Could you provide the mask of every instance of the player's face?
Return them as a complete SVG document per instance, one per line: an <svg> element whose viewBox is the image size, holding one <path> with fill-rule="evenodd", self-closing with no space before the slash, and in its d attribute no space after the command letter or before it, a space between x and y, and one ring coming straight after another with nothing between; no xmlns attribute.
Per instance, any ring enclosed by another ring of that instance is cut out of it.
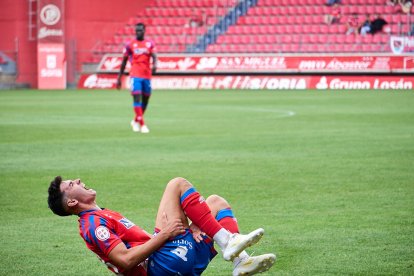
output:
<svg viewBox="0 0 414 276"><path fill-rule="evenodd" d="M145 27L141 25L137 25L135 30L136 32L136 36L138 40L142 40L144 38L145 32Z"/></svg>
<svg viewBox="0 0 414 276"><path fill-rule="evenodd" d="M85 203L90 203L94 201L96 197L96 191L92 189L87 188L84 183L82 183L80 179L76 179L74 180L68 180L62 181L62 182L60 186L61 191L65 193L65 197L68 199L75 199L80 202Z"/></svg>

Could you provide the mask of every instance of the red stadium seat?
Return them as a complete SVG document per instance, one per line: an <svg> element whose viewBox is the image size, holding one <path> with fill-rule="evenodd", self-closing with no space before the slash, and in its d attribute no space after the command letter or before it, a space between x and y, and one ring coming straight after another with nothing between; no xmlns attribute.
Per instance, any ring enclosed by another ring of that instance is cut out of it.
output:
<svg viewBox="0 0 414 276"><path fill-rule="evenodd" d="M293 45L294 44L299 44L301 39L301 35L291 35Z"/></svg>
<svg viewBox="0 0 414 276"><path fill-rule="evenodd" d="M389 27L394 34L404 31L408 31L407 27L399 27L396 22L407 22L407 17L400 14L396 14L381 0L343 0L340 6L343 16L342 23L330 25L324 24L324 15L330 12L331 8L325 5L326 0L303 0L299 2L295 0L260 0L257 5L248 9L247 14L239 17L236 24L228 27L227 31L219 35L215 44L207 46L206 52L261 52L325 52L368 51L377 51L385 50L384 45L388 44L389 36L384 33L373 36L363 36L345 35L347 15L356 11L362 19L367 12L371 14L382 14L389 23ZM200 0L196 1L188 0L154 0L136 17L129 18L124 28L106 43L108 51L118 51L123 39L134 35L134 22L141 21L147 24L147 32L159 46L158 51L163 52L184 51L186 46L194 42L208 31L208 27L217 23L221 16L226 14L229 10L228 4L235 6L239 1ZM204 11L208 16L205 27L193 29L189 28L182 28L194 11Z"/></svg>
<svg viewBox="0 0 414 276"><path fill-rule="evenodd" d="M285 44L293 43L292 42L292 36L288 35L284 35L282 36L282 40L281 42Z"/></svg>
<svg viewBox="0 0 414 276"><path fill-rule="evenodd" d="M329 47L329 48L332 52L336 52L336 53L340 52L344 52L345 50L345 45L343 44L334 44Z"/></svg>
<svg viewBox="0 0 414 276"><path fill-rule="evenodd" d="M320 33L320 25L311 25L311 33L315 34Z"/></svg>
<svg viewBox="0 0 414 276"><path fill-rule="evenodd" d="M301 38L300 42L302 43L300 44L308 44L312 43L310 41L310 35L302 35Z"/></svg>
<svg viewBox="0 0 414 276"><path fill-rule="evenodd" d="M364 35L366 36L362 36L362 44L371 44L373 41L373 36L371 35Z"/></svg>
<svg viewBox="0 0 414 276"><path fill-rule="evenodd" d="M303 33L307 34L311 33L311 26L313 25L309 25L307 24L302 26L303 30Z"/></svg>
<svg viewBox="0 0 414 276"><path fill-rule="evenodd" d="M346 39L347 35L341 34L337 34L333 36L333 42L339 44L345 44Z"/></svg>
<svg viewBox="0 0 414 276"><path fill-rule="evenodd" d="M351 34L352 35L344 35L346 36L345 41L346 44L355 44L355 35Z"/></svg>

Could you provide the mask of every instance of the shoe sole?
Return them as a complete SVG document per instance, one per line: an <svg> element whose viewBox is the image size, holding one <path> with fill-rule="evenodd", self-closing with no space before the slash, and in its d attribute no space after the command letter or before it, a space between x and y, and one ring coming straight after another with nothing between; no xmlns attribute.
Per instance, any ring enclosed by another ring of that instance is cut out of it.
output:
<svg viewBox="0 0 414 276"><path fill-rule="evenodd" d="M248 276L253 275L259 273L265 272L267 271L272 267L276 260L276 257L274 256L269 256L261 261L258 265L255 270L248 272L242 272L236 275L239 276Z"/></svg>
<svg viewBox="0 0 414 276"><path fill-rule="evenodd" d="M226 260L233 261L242 251L251 246L255 244L261 239L264 234L264 230L262 229L257 229L260 230L257 234L251 237L251 238L246 241L245 245L240 247L239 250L232 253L229 258L223 258Z"/></svg>

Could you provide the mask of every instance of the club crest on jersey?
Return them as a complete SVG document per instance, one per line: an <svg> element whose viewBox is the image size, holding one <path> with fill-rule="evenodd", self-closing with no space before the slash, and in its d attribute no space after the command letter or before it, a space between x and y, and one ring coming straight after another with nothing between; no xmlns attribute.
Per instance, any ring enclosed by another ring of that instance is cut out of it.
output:
<svg viewBox="0 0 414 276"><path fill-rule="evenodd" d="M95 235L98 239L102 241L106 241L110 237L110 233L108 229L104 226L100 226L95 229Z"/></svg>
<svg viewBox="0 0 414 276"><path fill-rule="evenodd" d="M119 222L123 224L127 229L129 229L135 225L135 224L130 221L126 218L122 218Z"/></svg>
<svg viewBox="0 0 414 276"><path fill-rule="evenodd" d="M151 42L146 42L146 44L145 44L147 48L150 48L151 46Z"/></svg>

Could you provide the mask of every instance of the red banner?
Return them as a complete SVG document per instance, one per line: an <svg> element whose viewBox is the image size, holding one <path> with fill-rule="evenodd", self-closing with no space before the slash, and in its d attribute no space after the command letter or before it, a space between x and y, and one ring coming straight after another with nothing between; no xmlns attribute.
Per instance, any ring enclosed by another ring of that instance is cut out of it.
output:
<svg viewBox="0 0 414 276"><path fill-rule="evenodd" d="M163 73L186 73L190 74L199 73L270 73L268 72L277 73L287 72L298 73L333 73L340 72L365 73L369 72L380 73L397 73L414 72L414 55L397 56L391 55L352 55L348 56L322 55L299 55L295 56L279 55L222 55L218 56L204 55L197 56L181 55L173 55L158 55L158 72ZM98 67L98 72L118 72L122 61L122 56L115 54L108 54L103 57Z"/></svg>
<svg viewBox="0 0 414 276"><path fill-rule="evenodd" d="M414 76L315 76L253 76L230 75L226 76L157 76L152 79L152 87L159 90L208 89L234 89L257 90L302 90L306 89L329 90L345 90L364 89L387 90L414 90ZM93 74L82 76L79 83L78 88L85 89L114 89L116 86L116 75L106 74ZM129 89L129 82L127 76L123 80L123 89Z"/></svg>
<svg viewBox="0 0 414 276"><path fill-rule="evenodd" d="M64 40L64 7L63 0L39 0L38 3L38 41L41 43L49 42L58 43L62 43Z"/></svg>
<svg viewBox="0 0 414 276"><path fill-rule="evenodd" d="M37 47L38 49L38 89L66 89L66 66L64 38L64 13L63 15L64 5L63 0L38 0L38 43Z"/></svg>
<svg viewBox="0 0 414 276"><path fill-rule="evenodd" d="M38 89L66 89L66 67L65 52L65 48L63 43L45 43L41 44L38 44Z"/></svg>

